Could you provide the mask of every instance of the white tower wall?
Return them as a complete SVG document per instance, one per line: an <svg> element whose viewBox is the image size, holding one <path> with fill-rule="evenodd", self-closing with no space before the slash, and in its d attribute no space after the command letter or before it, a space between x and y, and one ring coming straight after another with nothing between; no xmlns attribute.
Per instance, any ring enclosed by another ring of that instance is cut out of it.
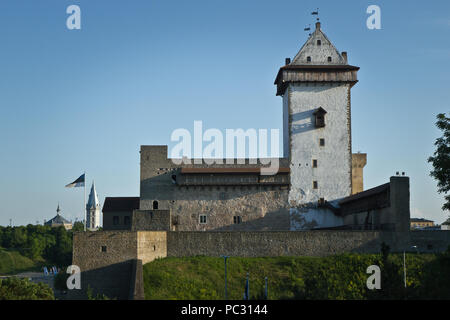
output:
<svg viewBox="0 0 450 320"><path fill-rule="evenodd" d="M297 205L312 202L316 202L321 198L330 201L351 195L351 148L350 115L350 84L307 84L295 83L289 85L283 98L283 105L288 105L289 113L284 115L284 123L289 125L284 128L284 137L288 136L287 142L290 146L291 188L289 198L290 204ZM325 116L325 127L315 128L315 118L313 114L320 106L327 112ZM317 168L313 168L313 159L317 160ZM319 139L324 139L325 145L321 147ZM313 181L317 181L317 189L313 189Z"/></svg>

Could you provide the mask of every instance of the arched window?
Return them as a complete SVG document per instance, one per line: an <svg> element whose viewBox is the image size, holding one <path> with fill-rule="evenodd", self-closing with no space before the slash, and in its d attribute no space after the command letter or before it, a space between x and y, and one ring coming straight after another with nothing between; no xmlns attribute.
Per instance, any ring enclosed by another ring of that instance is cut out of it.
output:
<svg viewBox="0 0 450 320"><path fill-rule="evenodd" d="M153 201L153 209L156 210L158 209L158 201L154 200L156 201Z"/></svg>
<svg viewBox="0 0 450 320"><path fill-rule="evenodd" d="M332 62L332 57L330 55L328 58L328 62Z"/></svg>
<svg viewBox="0 0 450 320"><path fill-rule="evenodd" d="M317 45L321 46L319 45L321 45L321 40L317 40Z"/></svg>
<svg viewBox="0 0 450 320"><path fill-rule="evenodd" d="M311 62L311 57L309 55L307 58L307 62Z"/></svg>

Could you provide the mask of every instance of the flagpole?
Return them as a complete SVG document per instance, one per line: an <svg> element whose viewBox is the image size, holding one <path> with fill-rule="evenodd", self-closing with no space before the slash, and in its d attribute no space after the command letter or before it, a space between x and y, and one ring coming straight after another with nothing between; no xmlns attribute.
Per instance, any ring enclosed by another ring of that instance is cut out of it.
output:
<svg viewBox="0 0 450 320"><path fill-rule="evenodd" d="M87 220L86 211L86 175L84 171L84 209L83 207L84 213L84 230L86 233L86 218Z"/></svg>

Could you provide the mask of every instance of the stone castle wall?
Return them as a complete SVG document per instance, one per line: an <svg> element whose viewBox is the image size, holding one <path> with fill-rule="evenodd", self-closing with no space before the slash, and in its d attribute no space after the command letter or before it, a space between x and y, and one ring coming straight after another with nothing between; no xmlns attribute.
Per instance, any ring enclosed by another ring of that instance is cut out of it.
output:
<svg viewBox="0 0 450 320"><path fill-rule="evenodd" d="M76 232L73 237L73 253L72 264L79 266L81 271L81 290L70 290L68 299L86 299L88 288L92 289L94 296L101 292L110 298L129 299L131 294L135 298L142 298L142 265L160 257L167 257L167 241L165 232L101 231L95 232Z"/></svg>
<svg viewBox="0 0 450 320"><path fill-rule="evenodd" d="M155 201L157 201L159 209L171 211L174 230L179 231L241 230L289 230L288 188L283 186L259 185L238 185L228 186L224 185L196 186L176 185L173 181L173 176L179 173L181 167L189 167L189 165L176 166L167 156L167 146L141 146L141 175L140 210L153 210ZM261 167L259 164L232 164L233 168ZM200 223L200 215L206 215L207 224ZM204 165L205 168L226 167L226 165ZM242 223L234 224L234 216L240 216ZM234 179L232 175L223 177L230 179ZM287 165L283 161L281 165Z"/></svg>
<svg viewBox="0 0 450 320"><path fill-rule="evenodd" d="M257 184L227 185L247 176L222 175L211 179L217 179L217 185L190 185L185 183L185 178L179 175L182 167L227 167L227 164L203 165L186 164L176 165L167 156L168 146L141 146L141 165L140 208L141 212L154 210L156 202L158 210L170 210L172 227L165 230L184 231L240 231L244 230L255 231L281 231L296 230L292 225L293 215L290 211L289 194L293 188L300 192L303 188L292 187L288 185L273 185ZM302 164L297 162L291 171L309 172L307 176L300 174L298 178L311 184L318 174L327 175L326 168L329 167L322 162L318 168L311 168L312 164L305 160ZM316 205L318 199L322 197L320 190L333 182L327 178L322 181L317 192L317 196L310 199L315 201L309 207ZM320 154L309 155L320 160L331 157L327 143ZM257 168L261 165L248 163L230 165L234 168ZM279 166L288 166L288 159L282 158ZM206 215L207 223L200 223L200 215ZM235 224L235 217L239 217L240 224ZM141 220L145 219L145 215L137 215ZM179 178L178 184L174 180L174 176ZM318 134L315 142L320 143Z"/></svg>
<svg viewBox="0 0 450 320"><path fill-rule="evenodd" d="M82 290L71 290L70 297L77 299L86 298L86 290L89 286L95 294L102 293L111 298L126 299L143 299L142 265L162 257L210 256L219 258L223 255L246 257L305 256L324 256L349 252L358 253L379 253L383 242L390 246L392 252L410 251L431 252L445 251L450 244L450 231L425 231L403 232L368 231L328 231L257 232L253 231L237 232L216 232L130 231L78 232L74 234L74 244L73 263L81 268ZM106 247L106 251L101 250Z"/></svg>
<svg viewBox="0 0 450 320"><path fill-rule="evenodd" d="M397 235L393 233L350 231L313 231L297 232L292 232L177 232L168 232L167 236L168 242L167 254L174 257L193 256L202 255L219 257L223 255L245 257L301 256L325 256L347 252L370 253L378 253L382 242L389 244L393 248L397 248Z"/></svg>
<svg viewBox="0 0 450 320"><path fill-rule="evenodd" d="M131 228L132 231L166 231L171 230L172 224L171 214L170 210L133 210L131 218L132 223Z"/></svg>

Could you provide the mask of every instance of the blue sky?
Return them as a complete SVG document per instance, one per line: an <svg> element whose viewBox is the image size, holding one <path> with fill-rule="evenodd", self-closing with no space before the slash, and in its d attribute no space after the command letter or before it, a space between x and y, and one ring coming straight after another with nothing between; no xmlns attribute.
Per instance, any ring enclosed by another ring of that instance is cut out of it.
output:
<svg viewBox="0 0 450 320"><path fill-rule="evenodd" d="M0 184L0 225L10 224L21 225L52 218L59 201L64 217L71 219L83 217L83 190L63 188L86 170L89 186L94 178L102 204L105 196L139 196L139 147L143 144L170 144L170 134L177 128L193 129L193 120L202 120L205 128L282 128L281 98L275 96L274 78L285 57L293 57L308 37L303 28L314 20L309 13L319 6L323 30L339 50L348 52L350 63L361 67L358 84L352 90L352 135L353 151L368 152L368 163L365 169L365 189L387 182L396 171L405 171L411 179L411 216L429 218L442 222L449 214L441 211L443 196L437 193L436 182L429 176L430 166L426 160L434 151L433 142L441 134L434 126L436 113L450 111L450 2L443 0L430 2L418 1L355 1L227 0L158 1L140 0L127 1L85 0L1 0L0 5L0 67L0 165L2 169ZM66 8L73 4L80 5L82 13L82 30L66 29ZM382 15L382 30L368 30L366 8L372 4L380 5Z"/></svg>

